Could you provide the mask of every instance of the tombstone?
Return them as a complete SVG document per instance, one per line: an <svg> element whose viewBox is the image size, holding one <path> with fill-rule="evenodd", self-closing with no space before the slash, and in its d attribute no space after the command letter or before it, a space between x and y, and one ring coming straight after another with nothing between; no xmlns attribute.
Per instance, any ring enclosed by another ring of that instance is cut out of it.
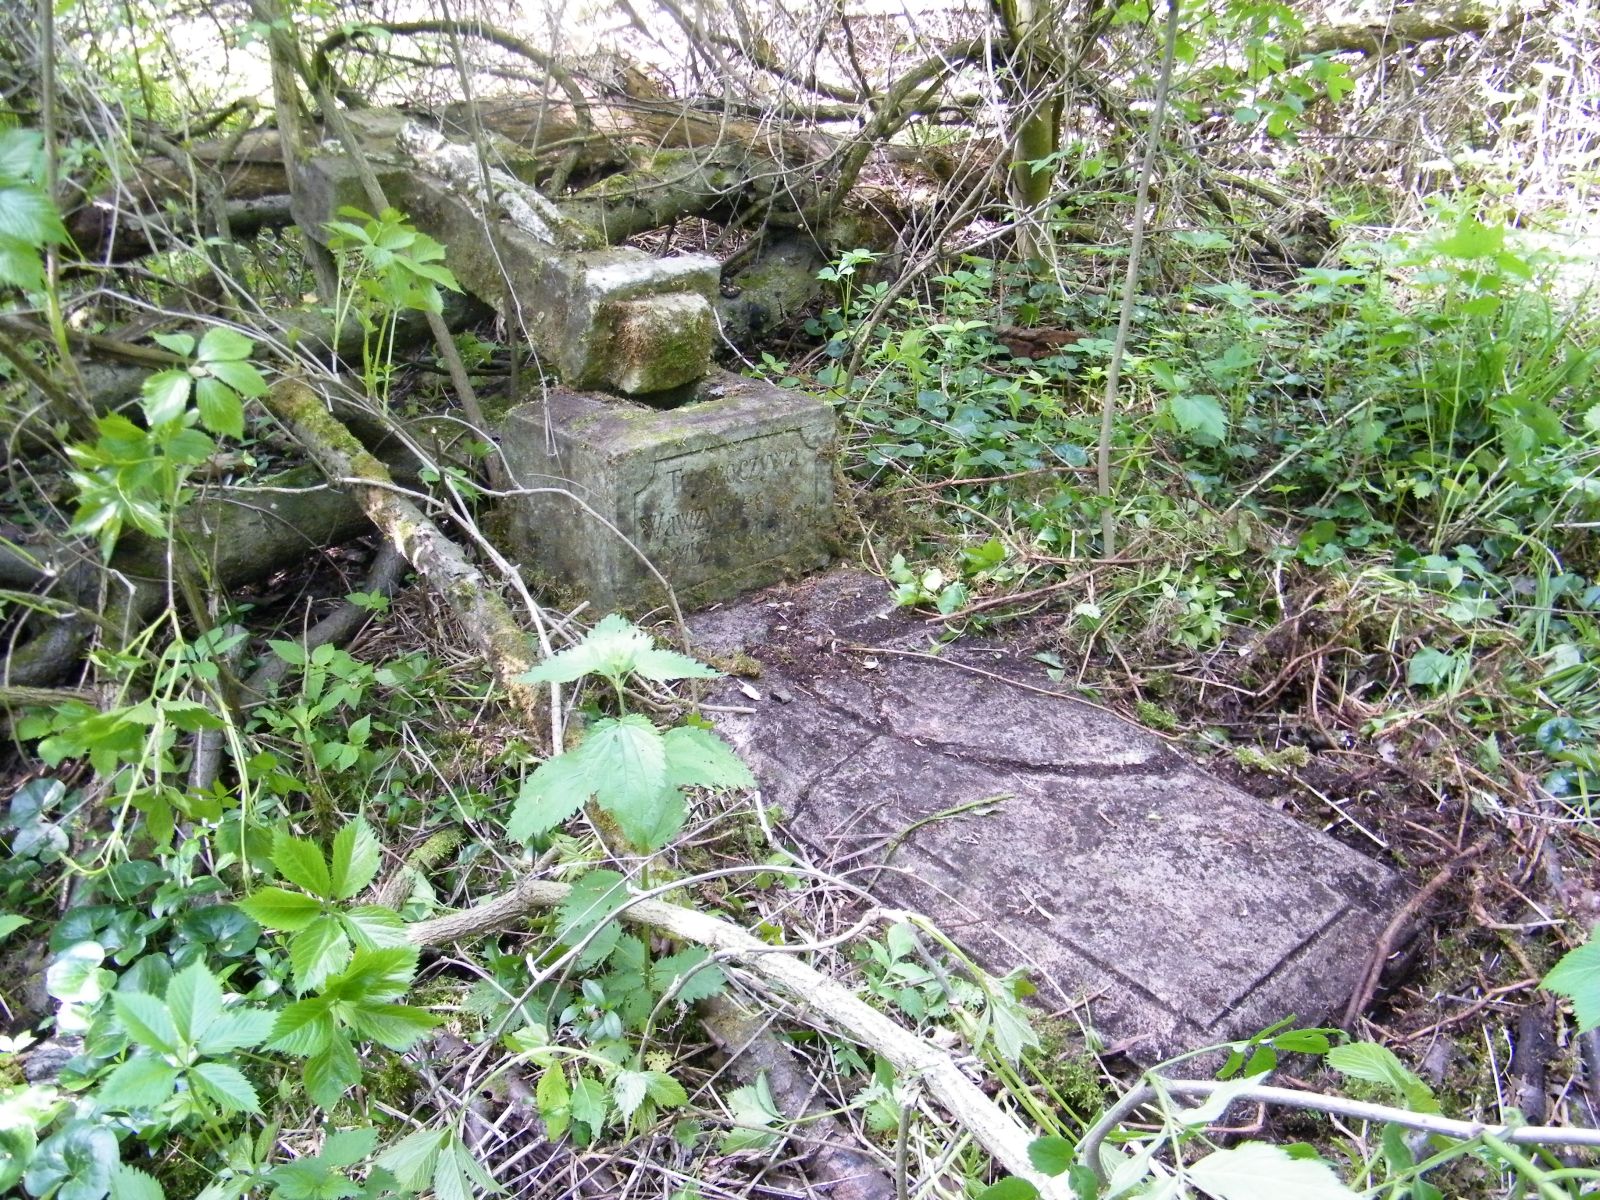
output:
<svg viewBox="0 0 1600 1200"><path fill-rule="evenodd" d="M515 494L508 501L509 554L527 570L562 585L600 610L653 608L667 598L662 578L692 607L820 567L832 556L834 416L829 405L798 392L712 370L718 262L701 254L657 258L636 249L606 246L534 188L500 169L482 170L474 150L392 113L360 114L365 149L391 202L446 248L446 264L465 288L499 309L511 328L525 330L538 356L562 381L506 414L497 433ZM308 162L299 218L312 237L344 206L368 207L354 164L340 154L321 154Z"/></svg>

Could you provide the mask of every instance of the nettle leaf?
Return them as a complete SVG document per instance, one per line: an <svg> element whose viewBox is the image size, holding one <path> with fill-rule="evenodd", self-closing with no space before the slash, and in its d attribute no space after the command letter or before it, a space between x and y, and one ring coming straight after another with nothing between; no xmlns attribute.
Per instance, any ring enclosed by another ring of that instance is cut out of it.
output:
<svg viewBox="0 0 1600 1200"><path fill-rule="evenodd" d="M405 922L395 910L375 906L357 906L340 915L347 933L358 948L368 950L387 948L400 948L408 945Z"/></svg>
<svg viewBox="0 0 1600 1200"><path fill-rule="evenodd" d="M245 1112L254 1113L259 1111L259 1101L255 1090L243 1074L233 1067L222 1063L202 1062L189 1069L187 1075L192 1084L222 1112L230 1115Z"/></svg>
<svg viewBox="0 0 1600 1200"><path fill-rule="evenodd" d="M275 833L271 860L281 875L319 898L335 900L329 867L319 847L310 840L297 837L280 830Z"/></svg>
<svg viewBox="0 0 1600 1200"><path fill-rule="evenodd" d="M239 396L234 390L218 379L206 375L195 380L195 397L201 425L213 433L238 439L244 437L244 417L243 406Z"/></svg>
<svg viewBox="0 0 1600 1200"><path fill-rule="evenodd" d="M669 783L678 786L697 786L717 788L754 788L756 782L748 767L725 741L713 731L692 725L671 729L662 737Z"/></svg>
<svg viewBox="0 0 1600 1200"><path fill-rule="evenodd" d="M1581 1034L1600 1027L1600 923L1591 932L1588 942L1563 956L1542 982L1543 988L1571 999Z"/></svg>
<svg viewBox="0 0 1600 1200"><path fill-rule="evenodd" d="M1226 439L1229 426L1228 417L1214 396L1188 394L1173 395L1168 402L1168 407L1177 428L1201 444L1220 444Z"/></svg>
<svg viewBox="0 0 1600 1200"><path fill-rule="evenodd" d="M517 841L525 842L554 828L574 816L594 793L584 762L571 753L565 753L540 764L523 782L517 801L507 825L507 835Z"/></svg>
<svg viewBox="0 0 1600 1200"><path fill-rule="evenodd" d="M33 246L16 238L0 235L0 284L16 287L28 292L43 292L46 286L43 256Z"/></svg>
<svg viewBox="0 0 1600 1200"><path fill-rule="evenodd" d="M687 1103L688 1095L683 1085L669 1074L657 1071L645 1072L647 1096L658 1106L665 1109L680 1107Z"/></svg>
<svg viewBox="0 0 1600 1200"><path fill-rule="evenodd" d="M691 947L672 955L661 958L651 965L649 976L651 990L664 996L673 985L681 980L681 985L673 996L679 1004L690 1005L719 993L726 984L726 976L719 967L709 961L710 953L701 947Z"/></svg>
<svg viewBox="0 0 1600 1200"><path fill-rule="evenodd" d="M726 1098L731 1120L735 1126L724 1135L721 1145L722 1153L736 1153L741 1151L766 1149L776 1141L777 1135L771 1128L783 1119L771 1094L766 1072L762 1071L758 1076L755 1084L734 1089Z"/></svg>
<svg viewBox="0 0 1600 1200"><path fill-rule="evenodd" d="M381 843L363 817L357 817L339 830L332 843L331 877L335 899L350 899L370 884L376 874L381 862Z"/></svg>
<svg viewBox="0 0 1600 1200"><path fill-rule="evenodd" d="M626 878L619 873L604 868L588 872L573 882L568 897L558 909L557 941L566 946L575 945L596 928L610 920L630 898Z"/></svg>
<svg viewBox="0 0 1600 1200"><path fill-rule="evenodd" d="M248 358L254 349L254 342L249 338L226 326L213 326L202 336L196 357L202 363L240 361Z"/></svg>
<svg viewBox="0 0 1600 1200"><path fill-rule="evenodd" d="M113 1173L110 1186L110 1200L165 1200L162 1186L154 1177L139 1169L119 1163Z"/></svg>
<svg viewBox="0 0 1600 1200"><path fill-rule="evenodd" d="M398 1053L410 1049L420 1038L433 1030L440 1022L440 1018L421 1009L401 1004L370 1003L351 1008L346 1017L349 1026L361 1038L377 1042Z"/></svg>
<svg viewBox="0 0 1600 1200"><path fill-rule="evenodd" d="M599 721L575 753L581 755L594 785L594 793L599 805L624 822L632 818L644 818L648 810L659 803L668 784L664 738L648 718L638 714Z"/></svg>
<svg viewBox="0 0 1600 1200"><path fill-rule="evenodd" d="M277 1014L266 1010L254 1008L242 1008L222 1012L195 1041L195 1049L205 1056L216 1057L240 1049L258 1046L273 1033Z"/></svg>
<svg viewBox="0 0 1600 1200"><path fill-rule="evenodd" d="M154 428L179 420L187 408L193 378L185 369L173 369L156 373L147 378L141 388L141 407L150 426Z"/></svg>
<svg viewBox="0 0 1600 1200"><path fill-rule="evenodd" d="M37 247L66 241L66 232L54 203L37 187L25 185L0 186L0 235Z"/></svg>
<svg viewBox="0 0 1600 1200"><path fill-rule="evenodd" d="M323 1109L332 1110L348 1090L359 1084L362 1076L359 1063L349 1042L343 1036L333 1036L323 1050L307 1059L304 1077L307 1094Z"/></svg>
<svg viewBox="0 0 1600 1200"><path fill-rule="evenodd" d="M201 1035L223 1011L223 997L220 983L202 963L197 962L174 975L168 985L165 995L165 1002L179 1038L184 1044L194 1046Z"/></svg>
<svg viewBox="0 0 1600 1200"><path fill-rule="evenodd" d="M1356 1194L1343 1184L1328 1165L1319 1160L1296 1158L1279 1146L1257 1142L1248 1142L1232 1148L1213 1152L1187 1168L1187 1175L1193 1185L1217 1200L1283 1200L1286 1196L1298 1200L1356 1200Z"/></svg>
<svg viewBox="0 0 1600 1200"><path fill-rule="evenodd" d="M257 397L265 394L267 387L265 380L258 369L247 362L218 361L205 364L207 373L241 395L247 397Z"/></svg>
<svg viewBox="0 0 1600 1200"><path fill-rule="evenodd" d="M322 903L309 895L273 886L262 888L246 899L237 903L237 907L265 928L289 932L303 930L323 912Z"/></svg>
<svg viewBox="0 0 1600 1200"><path fill-rule="evenodd" d="M410 988L418 960L417 947L408 946L370 950L357 950L344 972L328 981L324 991L329 998L346 1001L389 1001L402 995Z"/></svg>
<svg viewBox="0 0 1600 1200"><path fill-rule="evenodd" d="M451 1137L450 1129L437 1130L420 1130L409 1135L377 1157L374 1164L391 1173L406 1191L419 1191L431 1181L438 1156Z"/></svg>
<svg viewBox="0 0 1600 1200"><path fill-rule="evenodd" d="M118 1066L101 1085L96 1094L98 1101L107 1107L131 1110L156 1107L172 1096L179 1074L176 1068L154 1055L141 1052Z"/></svg>
<svg viewBox="0 0 1600 1200"><path fill-rule="evenodd" d="M166 1005L155 996L134 992L113 992L112 997L113 1008L125 1032L137 1043L166 1054L174 1054L178 1051L180 1039L172 1015Z"/></svg>
<svg viewBox="0 0 1600 1200"><path fill-rule="evenodd" d="M271 1031L272 1039L266 1048L301 1057L318 1054L334 1039L336 1027L331 1011L331 1003L325 996L318 996L289 1004L278 1013Z"/></svg>
<svg viewBox="0 0 1600 1200"><path fill-rule="evenodd" d="M645 1072L624 1069L618 1071L612 1080L612 1095L618 1111L625 1122L629 1121L647 1097L649 1081Z"/></svg>
<svg viewBox="0 0 1600 1200"><path fill-rule="evenodd" d="M1413 1112L1438 1113L1440 1107L1429 1085L1403 1064L1395 1054L1386 1047L1371 1042L1353 1042L1331 1048L1326 1055L1327 1065L1347 1076L1387 1087L1403 1100Z"/></svg>
<svg viewBox="0 0 1600 1200"><path fill-rule="evenodd" d="M619 614L609 614L596 624L578 645L553 655L519 678L520 683L566 683L593 674L619 681L633 674L660 681L688 678L717 678L719 673L694 659L678 653L655 648L653 637Z"/></svg>
<svg viewBox="0 0 1600 1200"><path fill-rule="evenodd" d="M564 1070L560 1065L556 1064L544 1069L535 1090L535 1101L544 1124L546 1137L552 1141L559 1139L566 1131L571 1122L570 1092Z"/></svg>
<svg viewBox="0 0 1600 1200"><path fill-rule="evenodd" d="M43 137L38 130L14 128L0 131L0 178L8 182L20 182L36 178L42 169L43 153Z"/></svg>

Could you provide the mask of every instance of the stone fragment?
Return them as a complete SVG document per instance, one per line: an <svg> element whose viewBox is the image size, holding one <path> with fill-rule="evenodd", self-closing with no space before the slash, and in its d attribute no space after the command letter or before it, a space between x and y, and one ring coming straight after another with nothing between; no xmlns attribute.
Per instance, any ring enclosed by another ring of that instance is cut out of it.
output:
<svg viewBox="0 0 1600 1200"><path fill-rule="evenodd" d="M605 389L634 396L670 394L701 379L710 366L715 328L711 306L717 295L720 263L707 255L686 255L662 259L632 248L600 246L594 235L567 221L547 198L503 172L492 173L488 192L472 173L472 148L446 141L439 135L404 125L401 140L426 146L424 161L436 163L443 177L397 159L393 122L366 122L374 143L368 156L391 203L446 249L445 262L465 289L498 308L514 328L524 329L537 352L570 387ZM306 164L295 219L310 236L326 241L325 225L345 206L370 209L354 163L341 154L320 154Z"/></svg>
<svg viewBox="0 0 1600 1200"><path fill-rule="evenodd" d="M1028 967L1051 1010L1074 1004L1103 1037L1146 1062L1250 1034L1290 1014L1313 1023L1342 1008L1406 890L1390 869L1205 773L1154 736L1103 711L1060 695L1043 670L1003 647L933 647L923 623L893 607L883 582L859 572L838 571L702 614L691 621L699 654L749 654L762 665L760 702L730 688L716 699L748 711L716 713L713 718L755 771L765 798L824 867L896 904L924 911L995 973Z"/></svg>
<svg viewBox="0 0 1600 1200"><path fill-rule="evenodd" d="M686 608L704 604L816 568L832 556L834 413L827 404L798 392L718 371L704 382L692 403L666 410L556 388L541 401L513 408L502 425L501 449L516 487L540 490L516 498L510 505L511 554L529 568L590 601L596 611L641 611L664 602L667 595L641 554L667 579Z"/></svg>

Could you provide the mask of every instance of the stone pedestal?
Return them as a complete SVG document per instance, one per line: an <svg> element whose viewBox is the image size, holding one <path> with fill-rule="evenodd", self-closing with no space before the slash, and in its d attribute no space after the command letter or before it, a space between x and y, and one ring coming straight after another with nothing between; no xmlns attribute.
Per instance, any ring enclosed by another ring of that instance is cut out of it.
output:
<svg viewBox="0 0 1600 1200"><path fill-rule="evenodd" d="M832 459L836 437L835 415L829 405L803 394L716 370L700 386L694 401L668 410L556 388L545 399L513 408L502 425L502 449L516 488L537 489L511 502L511 549L525 566L591 602L597 614L612 610L642 611L664 602L666 594L639 555L644 555L669 582L686 608L703 605L825 565L834 552Z"/></svg>

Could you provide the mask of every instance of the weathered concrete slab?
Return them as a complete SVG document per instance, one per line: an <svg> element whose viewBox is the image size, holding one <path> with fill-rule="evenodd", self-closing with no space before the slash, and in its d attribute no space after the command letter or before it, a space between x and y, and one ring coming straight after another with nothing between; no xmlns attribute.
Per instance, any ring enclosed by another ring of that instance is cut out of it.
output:
<svg viewBox="0 0 1600 1200"><path fill-rule="evenodd" d="M1158 739L1090 706L1057 696L1043 671L1002 651L950 650L951 663L903 656L929 650L927 626L893 608L882 582L857 572L836 572L701 615L692 621L701 654L744 652L763 664L755 701L730 686L722 699L755 710L755 715L717 714L717 724L747 757L769 800L789 815L788 827L823 861L893 903L925 911L997 973L1022 964L1068 1000L1088 998L1091 1022L1112 1044L1137 1040L1130 1053L1149 1061L1258 1030L1290 1014L1317 1021L1344 1005L1383 927L1404 897L1404 886L1390 870L1201 771Z"/></svg>
<svg viewBox="0 0 1600 1200"><path fill-rule="evenodd" d="M834 552L832 458L837 432L831 407L804 394L717 370L700 386L698 401L667 410L553 388L545 399L511 410L502 427L501 446L508 469L518 487L564 489L521 496L511 505L511 550L523 564L571 588L602 612L614 609L641 611L665 602L665 593L628 541L651 560L687 607L712 602L823 566Z"/></svg>
<svg viewBox="0 0 1600 1200"><path fill-rule="evenodd" d="M513 324L525 329L536 350L570 387L607 389L632 396L671 394L701 379L709 368L715 333L713 310L721 267L715 258L696 254L659 258L632 248L603 246L596 234L567 219L549 199L505 172L492 171L487 193L473 147L452 142L394 113L364 113L359 123L367 155L391 203L445 247L445 262L465 289L500 309ZM355 163L340 153L317 154L307 164L294 217L311 236L326 240L325 226L343 207L370 208Z"/></svg>

